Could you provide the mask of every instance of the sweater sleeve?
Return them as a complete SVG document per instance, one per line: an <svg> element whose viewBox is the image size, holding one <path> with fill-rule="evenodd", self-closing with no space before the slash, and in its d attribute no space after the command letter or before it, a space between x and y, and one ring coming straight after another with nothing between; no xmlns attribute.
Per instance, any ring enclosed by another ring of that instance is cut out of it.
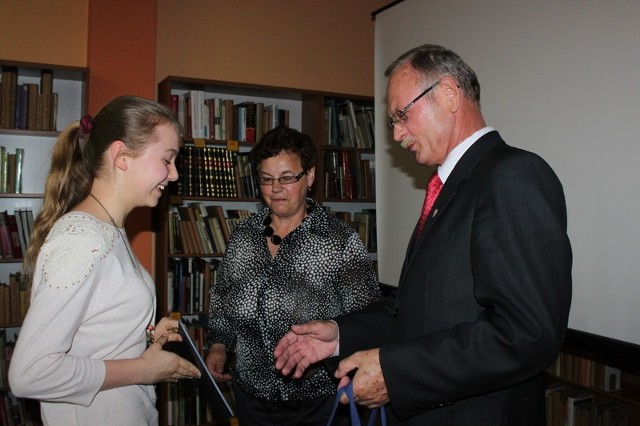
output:
<svg viewBox="0 0 640 426"><path fill-rule="evenodd" d="M49 401L89 405L102 386L107 371L103 360L73 356L74 338L83 321L94 291L98 273L95 267L113 246L102 235L77 225L63 230L54 227L40 252L33 278L31 304L20 332L10 366L9 377L12 392L17 396Z"/></svg>

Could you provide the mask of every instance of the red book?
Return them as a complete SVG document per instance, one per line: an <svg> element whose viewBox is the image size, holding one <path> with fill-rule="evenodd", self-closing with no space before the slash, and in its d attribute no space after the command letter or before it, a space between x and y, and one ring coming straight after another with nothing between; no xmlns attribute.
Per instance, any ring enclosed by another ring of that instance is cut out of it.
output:
<svg viewBox="0 0 640 426"><path fill-rule="evenodd" d="M23 255L20 242L20 236L15 215L7 215L7 218L11 243L11 249L13 257L20 259L24 256Z"/></svg>
<svg viewBox="0 0 640 426"><path fill-rule="evenodd" d="M13 246L9 224L8 214L6 210L1 212L0 213L0 245L1 253L3 258L13 258L13 252L12 248Z"/></svg>

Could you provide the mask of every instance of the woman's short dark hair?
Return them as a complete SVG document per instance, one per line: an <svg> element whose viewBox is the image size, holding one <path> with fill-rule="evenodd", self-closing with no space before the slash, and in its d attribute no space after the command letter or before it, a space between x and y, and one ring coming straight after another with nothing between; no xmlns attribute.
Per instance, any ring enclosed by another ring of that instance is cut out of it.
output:
<svg viewBox="0 0 640 426"><path fill-rule="evenodd" d="M281 126L268 131L253 148L250 153L250 160L255 171L259 172L260 163L264 160L278 155L283 152L297 155L300 159L303 170L307 171L316 166L316 147L309 135L294 129L285 126Z"/></svg>

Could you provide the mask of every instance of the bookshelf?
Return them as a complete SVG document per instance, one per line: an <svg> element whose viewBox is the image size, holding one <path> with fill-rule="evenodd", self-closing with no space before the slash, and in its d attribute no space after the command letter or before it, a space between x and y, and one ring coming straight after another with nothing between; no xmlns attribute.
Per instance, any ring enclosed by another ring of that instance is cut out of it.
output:
<svg viewBox="0 0 640 426"><path fill-rule="evenodd" d="M48 171L51 150L61 130L69 123L80 118L85 110L87 69L47 64L20 62L0 59L1 82L0 87L0 155L1 161L0 172L0 211L17 218L15 233L18 252L15 247L10 254L3 250L0 260L0 292L5 293L2 297L2 316L0 320L0 388L0 424L39 424L39 408L34 401L16 400L10 393L7 380L7 358L15 341L28 304L29 293L27 288L20 289L18 276L21 267L22 257L28 243L30 224L42 205L42 194ZM21 167L17 167L15 158L20 151L23 155ZM8 175L5 184L4 172ZM21 294L15 297L16 289Z"/></svg>
<svg viewBox="0 0 640 426"><path fill-rule="evenodd" d="M547 426L568 425L566 426L579 426L596 424L605 425L630 426L640 424L640 369L637 362L640 352L640 347L629 343L570 329L565 340L564 347L557 360L547 369L548 383L546 396L547 402Z"/></svg>
<svg viewBox="0 0 640 426"><path fill-rule="evenodd" d="M375 212L373 125L357 114L372 116L373 99L369 97L231 82L170 76L158 84L158 100L172 108L183 122L183 142L177 165L181 177L162 197L154 213L156 237L156 276L159 316L177 312L197 320L206 317L209 287L215 285L216 265L223 257L225 245L215 241L211 244L189 249L189 243L183 240L189 231L183 231L190 206L196 222L198 213L206 219L216 217L226 240L233 227L230 216L256 213L263 203L258 188L249 172L250 167L239 166L262 133L262 127L281 123L310 134L317 147L316 181L311 196L326 208L348 218L364 239L370 240L370 251L375 262ZM160 414L160 424L189 424L183 399L196 400L191 389L181 389L180 385L164 384L159 387L158 407ZM199 402L191 409L200 410L199 421L205 424L230 424L234 419L211 420ZM190 235L200 235L206 240L207 226L202 223L191 228ZM364 215L369 214L366 225L357 225L354 212L364 222ZM354 129L346 126L350 123L362 123L357 137ZM211 107L201 113L194 110L205 103ZM217 105L225 105L225 112L216 113ZM342 140L347 130L351 132L347 141ZM244 106L249 106L247 111L240 110ZM235 114L231 116L231 103ZM255 107L255 118L251 118ZM276 114L276 110L287 111ZM243 130L236 127L249 127Z"/></svg>

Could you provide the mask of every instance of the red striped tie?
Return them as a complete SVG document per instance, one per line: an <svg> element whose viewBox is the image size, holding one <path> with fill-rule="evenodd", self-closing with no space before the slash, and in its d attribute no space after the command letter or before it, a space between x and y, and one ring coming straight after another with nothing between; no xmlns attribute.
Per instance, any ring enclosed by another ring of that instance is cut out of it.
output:
<svg viewBox="0 0 640 426"><path fill-rule="evenodd" d="M416 237L418 237L421 233L425 224L426 220L439 193L443 185L443 184L436 170L430 178L427 187L426 194L422 210L417 227Z"/></svg>

